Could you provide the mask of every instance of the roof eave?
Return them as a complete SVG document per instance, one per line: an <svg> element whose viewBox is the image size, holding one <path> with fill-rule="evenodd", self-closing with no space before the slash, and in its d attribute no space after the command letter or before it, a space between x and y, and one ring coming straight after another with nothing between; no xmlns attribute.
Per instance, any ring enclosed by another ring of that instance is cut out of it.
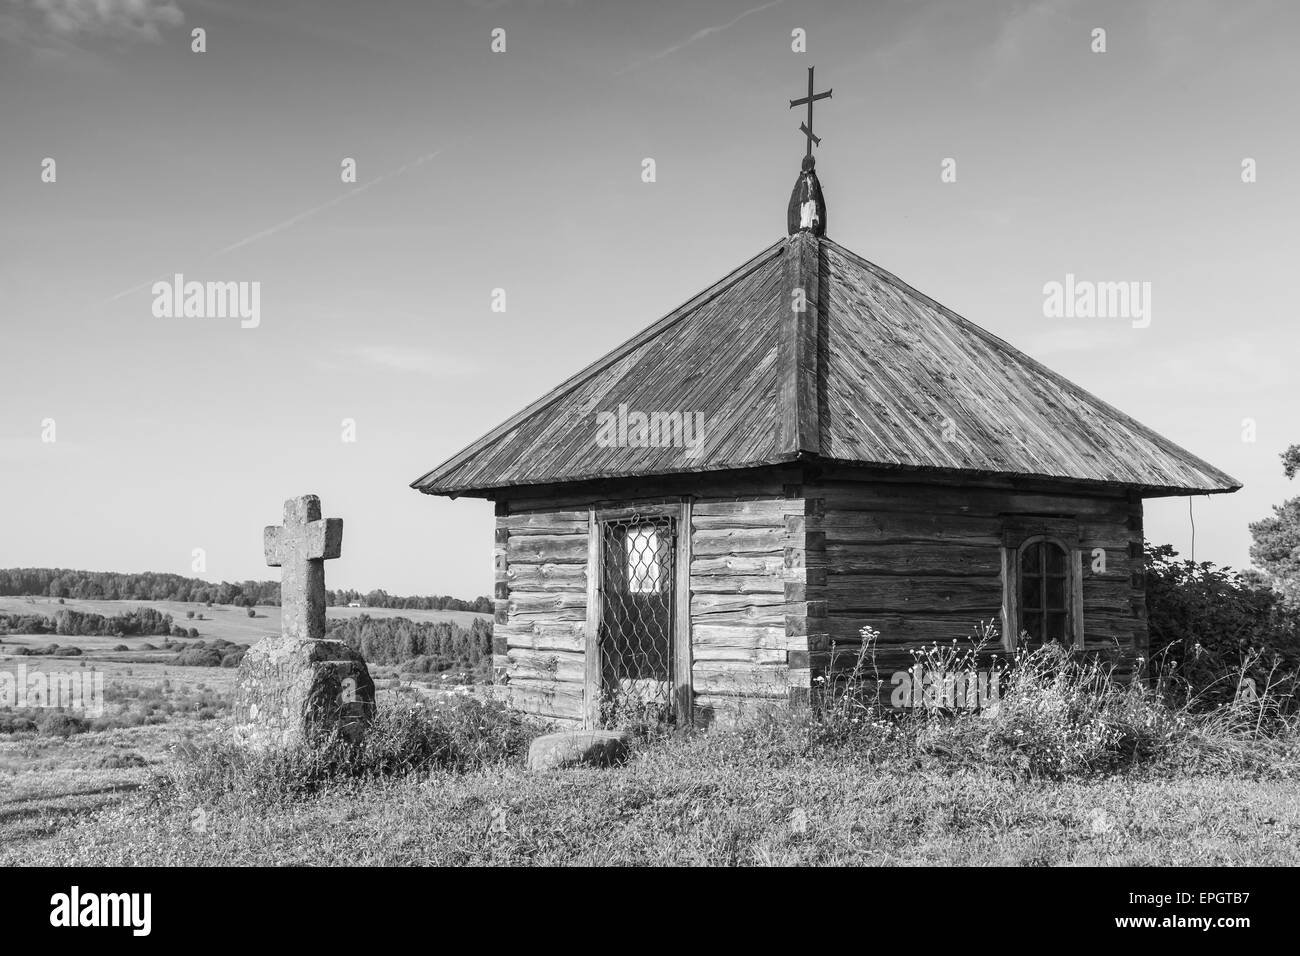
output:
<svg viewBox="0 0 1300 956"><path fill-rule="evenodd" d="M1208 495L1234 493L1243 487L1242 483L1224 473L1225 483L1207 486L1163 485L1115 480L991 470L945 468L825 458L807 451L781 453L750 461L720 463L703 468L665 469L651 472L629 469L491 485L421 485L422 478L410 486L424 494L453 498L462 497L490 498L505 492L534 488L574 485L595 481L676 477L693 474L702 475L746 470L795 463L819 464L967 480L989 479L1085 488L1111 492L1132 493L1144 498Z"/></svg>

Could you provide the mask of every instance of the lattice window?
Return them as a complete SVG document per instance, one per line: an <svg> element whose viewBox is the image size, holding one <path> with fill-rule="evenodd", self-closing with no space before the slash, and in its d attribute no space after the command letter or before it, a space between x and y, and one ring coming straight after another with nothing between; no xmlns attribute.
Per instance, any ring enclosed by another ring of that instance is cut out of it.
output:
<svg viewBox="0 0 1300 956"><path fill-rule="evenodd" d="M658 530L652 524L628 528L624 534L627 588L630 593L641 594L661 593L661 562Z"/></svg>

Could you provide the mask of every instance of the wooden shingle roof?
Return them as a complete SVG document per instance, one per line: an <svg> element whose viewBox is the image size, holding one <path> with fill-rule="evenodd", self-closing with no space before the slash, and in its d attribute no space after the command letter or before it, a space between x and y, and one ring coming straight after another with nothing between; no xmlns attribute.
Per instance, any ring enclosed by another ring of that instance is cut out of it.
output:
<svg viewBox="0 0 1300 956"><path fill-rule="evenodd" d="M833 241L801 231L769 247L727 277L574 376L411 485L426 494L489 495L503 488L609 478L729 470L800 460L951 473L963 472L1126 487L1148 495L1235 492L1240 483ZM686 445L679 430L637 428L637 412L663 425L676 415L704 426ZM633 422L611 440L610 421Z"/></svg>

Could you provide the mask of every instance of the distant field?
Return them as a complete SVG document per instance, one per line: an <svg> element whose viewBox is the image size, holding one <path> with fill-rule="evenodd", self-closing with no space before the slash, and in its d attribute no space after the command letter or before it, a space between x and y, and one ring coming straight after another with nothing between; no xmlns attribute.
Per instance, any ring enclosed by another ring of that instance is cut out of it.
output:
<svg viewBox="0 0 1300 956"><path fill-rule="evenodd" d="M256 617L249 618L245 608L226 605L207 606L197 602L128 600L122 601L65 599L61 606L56 599L45 597L20 597L0 596L0 614L39 614L52 617L63 608L109 616L142 607L150 607L172 616L177 625L196 628L203 639L219 638L236 643L252 644L264 637L280 633L280 607L255 607ZM451 621L467 627L476 619L491 620L491 615L460 611L332 607L327 609L327 619L345 619L367 614L373 617L402 617L419 622ZM93 648L110 648L120 643L145 642L158 644L163 637L126 639L78 636L54 639L61 643L71 643L85 650ZM195 612L195 619L186 619L186 611ZM23 643L6 636L4 640L10 643ZM50 636L37 636L36 641L47 641ZM205 621L196 620L203 613Z"/></svg>

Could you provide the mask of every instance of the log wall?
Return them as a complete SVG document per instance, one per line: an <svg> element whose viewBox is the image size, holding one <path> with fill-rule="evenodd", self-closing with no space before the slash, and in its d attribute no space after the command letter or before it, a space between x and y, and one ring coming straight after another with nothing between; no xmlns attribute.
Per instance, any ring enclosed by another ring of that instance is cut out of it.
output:
<svg viewBox="0 0 1300 956"><path fill-rule="evenodd" d="M525 711L577 722L583 718L584 631L587 603L588 525L592 509L679 500L685 492L692 496L689 601L693 710L697 723L730 722L743 713L789 701L792 686L808 692L808 603L802 589L806 575L804 515L806 508L799 486L782 482L785 475L775 470L743 479L645 483L598 500L579 494L515 498L497 503L497 621L494 646L497 680L507 686L506 697ZM803 652L791 662L791 648Z"/></svg>
<svg viewBox="0 0 1300 956"><path fill-rule="evenodd" d="M576 721L582 718L588 538L588 510L549 508L512 514L507 503L497 503L494 656L495 680L506 687L505 699L522 711L556 719Z"/></svg>
<svg viewBox="0 0 1300 956"><path fill-rule="evenodd" d="M1084 650L1119 651L1122 673L1147 646L1142 568L1141 500L1120 494L1094 496L1033 493L1005 489L871 482L827 481L807 490L811 500L819 500L825 548L829 634L835 651L814 659L814 674L821 668L843 669L857 654L860 627L869 623L881 633L876 663L882 672L911 666L911 651L923 644L966 643L979 621L993 621L1002 631L1004 547L1017 542L1015 528L1060 524L1077 529L1081 573Z"/></svg>
<svg viewBox="0 0 1300 956"><path fill-rule="evenodd" d="M1082 612L1086 650L1119 650L1123 663L1146 653L1146 617L1141 569L1142 523L1141 500L1121 493L1088 495L1025 492L1003 487L813 479L775 470L744 480L642 483L631 493L593 500L590 494L519 498L497 503L495 665L507 699L524 711L575 722L583 720L589 541L591 509L692 498L689 606L693 708L698 723L727 722L754 710L806 700L820 677L852 665L864 623L882 632L875 661L881 674L912 665L910 651L928 643L967 642L979 621L1002 623L1004 556L1009 527L1033 521L1067 521L1077 530L1082 568ZM1105 570L1093 555L1104 554Z"/></svg>

